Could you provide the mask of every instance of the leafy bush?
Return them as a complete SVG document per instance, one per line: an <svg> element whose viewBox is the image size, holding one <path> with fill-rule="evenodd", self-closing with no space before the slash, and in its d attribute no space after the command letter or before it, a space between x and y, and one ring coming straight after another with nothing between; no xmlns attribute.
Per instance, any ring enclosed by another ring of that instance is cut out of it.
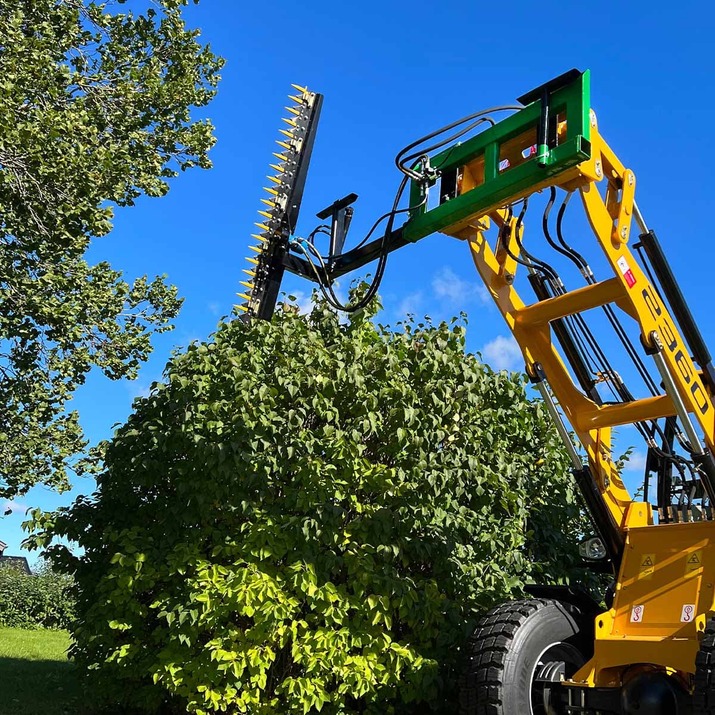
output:
<svg viewBox="0 0 715 715"><path fill-rule="evenodd" d="M39 628L61 629L70 628L74 614L74 599L71 593L73 579L67 575L57 573L47 566L43 566L35 574L29 575L13 565L0 565L0 626L34 629Z"/></svg>
<svg viewBox="0 0 715 715"><path fill-rule="evenodd" d="M563 455L543 405L528 400L523 376L493 371L465 352L462 325L402 324L400 333L375 325L364 311L344 324L319 303L308 318L286 308L271 322L223 322L209 343L195 344L168 364L164 384L157 384L107 446L97 493L55 514L35 515L38 546L59 535L79 543L85 552L76 558L60 545L50 547L55 559L76 575L80 595L73 656L94 671L104 693L123 703L151 709L169 698L180 712L322 713L380 713L438 709L454 693L460 646L481 610L518 593L526 580L563 580L575 562L576 505Z"/></svg>

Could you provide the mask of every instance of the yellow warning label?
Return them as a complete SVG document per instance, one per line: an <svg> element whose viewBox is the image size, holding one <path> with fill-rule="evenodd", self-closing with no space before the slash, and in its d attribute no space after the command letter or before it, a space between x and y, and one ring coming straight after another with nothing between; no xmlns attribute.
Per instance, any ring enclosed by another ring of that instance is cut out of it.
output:
<svg viewBox="0 0 715 715"><path fill-rule="evenodd" d="M655 565L655 554L644 554L641 558L640 562L638 579L643 579L651 577L654 571Z"/></svg>
<svg viewBox="0 0 715 715"><path fill-rule="evenodd" d="M702 548L693 552L686 556L685 574L688 574L698 570L703 566L702 560L703 556Z"/></svg>

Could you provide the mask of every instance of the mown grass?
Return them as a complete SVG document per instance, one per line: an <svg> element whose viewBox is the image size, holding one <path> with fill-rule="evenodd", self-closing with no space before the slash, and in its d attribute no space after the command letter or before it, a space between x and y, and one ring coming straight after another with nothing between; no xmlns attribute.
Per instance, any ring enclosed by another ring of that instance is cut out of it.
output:
<svg viewBox="0 0 715 715"><path fill-rule="evenodd" d="M0 715L74 715L85 712L75 667L67 658L66 651L69 644L69 636L66 632L40 630L34 631L12 628L0 628L0 687L2 691L0 698Z"/></svg>

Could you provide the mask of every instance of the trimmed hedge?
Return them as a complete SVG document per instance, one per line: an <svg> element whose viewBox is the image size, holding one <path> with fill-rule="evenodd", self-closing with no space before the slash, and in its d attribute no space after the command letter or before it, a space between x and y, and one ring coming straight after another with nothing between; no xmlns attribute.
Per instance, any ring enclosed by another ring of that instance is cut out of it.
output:
<svg viewBox="0 0 715 715"><path fill-rule="evenodd" d="M135 402L135 411L107 445L97 493L53 514L35 514L35 545L46 546L59 536L83 547L78 557L60 543L49 547L55 561L77 577L79 598L73 657L93 674L104 697L152 712L169 702L179 713L248 713L255 715L452 712L462 645L480 613L502 599L521 596L525 581L555 582L573 576L581 523L567 459L543 404L529 400L523 375L493 371L465 351L465 330L460 324L403 324L397 332L374 324L367 312L355 314L345 324L319 303L307 317L285 309L271 322L222 322L213 338L174 357L150 395Z"/></svg>
<svg viewBox="0 0 715 715"><path fill-rule="evenodd" d="M57 573L45 565L37 573L30 575L12 565L0 566L0 626L33 629L43 628L54 629L67 629L71 626L74 615L75 603L70 591L74 581L70 576Z"/></svg>

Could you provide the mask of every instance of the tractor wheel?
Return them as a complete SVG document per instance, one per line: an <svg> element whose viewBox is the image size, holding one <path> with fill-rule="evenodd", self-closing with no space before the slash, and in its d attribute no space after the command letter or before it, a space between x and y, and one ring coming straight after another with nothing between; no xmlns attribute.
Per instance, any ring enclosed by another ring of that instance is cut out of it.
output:
<svg viewBox="0 0 715 715"><path fill-rule="evenodd" d="M715 618L711 618L708 622L704 632L699 651L696 657L696 668L694 680L693 703L693 715L715 715Z"/></svg>
<svg viewBox="0 0 715 715"><path fill-rule="evenodd" d="M479 623L467 646L467 662L460 681L460 712L464 715L553 715L558 712L549 702L548 683L571 677L586 661L579 626L576 620L580 614L575 608L550 599L531 599L505 603L488 612Z"/></svg>

